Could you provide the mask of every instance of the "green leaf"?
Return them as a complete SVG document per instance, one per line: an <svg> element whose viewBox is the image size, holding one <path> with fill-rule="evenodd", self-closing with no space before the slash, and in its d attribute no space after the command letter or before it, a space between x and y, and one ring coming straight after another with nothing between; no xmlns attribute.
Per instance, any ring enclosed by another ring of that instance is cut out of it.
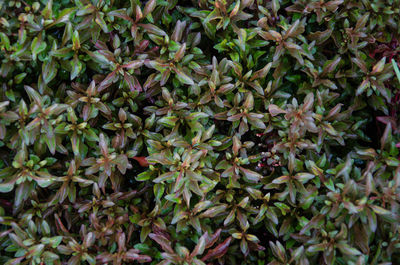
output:
<svg viewBox="0 0 400 265"><path fill-rule="evenodd" d="M394 59L391 60L392 64L394 70L399 83L400 85L400 71L398 66Z"/></svg>
<svg viewBox="0 0 400 265"><path fill-rule="evenodd" d="M172 172L167 172L162 174L153 180L153 182L158 183L165 181L173 180L177 178L179 174L179 172L174 171Z"/></svg>
<svg viewBox="0 0 400 265"><path fill-rule="evenodd" d="M25 89L28 95L32 102L33 100L36 104L41 105L42 105L42 99L38 92L31 87L29 86L24 86Z"/></svg>
<svg viewBox="0 0 400 265"><path fill-rule="evenodd" d="M34 38L31 44L31 49L33 60L36 60L37 55L45 50L47 46L47 43L43 41L42 41L41 37L38 36Z"/></svg>
<svg viewBox="0 0 400 265"><path fill-rule="evenodd" d="M12 182L8 182L6 183L0 183L0 192L3 193L7 193L13 190L14 186L14 183Z"/></svg>
<svg viewBox="0 0 400 265"><path fill-rule="evenodd" d="M138 24L138 26L142 27L144 29L148 32L152 34L154 34L160 36L165 36L167 35L165 31L162 30L158 27L152 24Z"/></svg>
<svg viewBox="0 0 400 265"><path fill-rule="evenodd" d="M0 38L2 47L4 47L8 52L10 49L10 41L8 37L5 33L1 32L0 33Z"/></svg>
<svg viewBox="0 0 400 265"><path fill-rule="evenodd" d="M328 181L324 182L324 185L330 190L334 192L335 192L335 186L331 177Z"/></svg>
<svg viewBox="0 0 400 265"><path fill-rule="evenodd" d="M356 96L363 94L366 89L370 86L370 83L368 79L365 79L359 86L356 91Z"/></svg>
<svg viewBox="0 0 400 265"><path fill-rule="evenodd" d="M337 245L339 249L343 254L351 256L355 256L362 255L362 253L358 250L349 246L347 243L339 243Z"/></svg>
<svg viewBox="0 0 400 265"><path fill-rule="evenodd" d="M76 29L73 33L72 38L72 43L73 41L72 48L75 51L79 50L81 46L80 42L79 33Z"/></svg>
<svg viewBox="0 0 400 265"><path fill-rule="evenodd" d="M83 63L79 60L77 56L74 56L74 58L71 62L70 60L71 68L72 70L70 75L70 79L73 80L77 77L82 70L83 68Z"/></svg>
<svg viewBox="0 0 400 265"><path fill-rule="evenodd" d="M178 197L176 197L176 194L169 194L164 197L164 198L169 201L179 204L181 204L181 199Z"/></svg>
<svg viewBox="0 0 400 265"><path fill-rule="evenodd" d="M55 78L58 70L57 64L54 58L43 63L42 68L42 75L44 83L47 84Z"/></svg>
<svg viewBox="0 0 400 265"><path fill-rule="evenodd" d="M176 123L179 119L179 118L175 116L171 116L169 117L164 117L158 120L157 123L169 128L171 128L175 127Z"/></svg>
<svg viewBox="0 0 400 265"><path fill-rule="evenodd" d="M374 65L372 70L371 74L377 74L383 71L386 61L386 57L383 57L378 63Z"/></svg>
<svg viewBox="0 0 400 265"><path fill-rule="evenodd" d="M146 171L141 173L135 178L137 181L145 181L150 179L152 175L152 172L150 171Z"/></svg>
<svg viewBox="0 0 400 265"><path fill-rule="evenodd" d="M176 73L177 77L179 80L181 82L188 85L194 85L194 83L193 79L186 74L183 70L179 68L175 68L174 71Z"/></svg>
<svg viewBox="0 0 400 265"><path fill-rule="evenodd" d="M314 178L316 176L313 174L308 173L302 172L304 173L298 173L294 178L298 180L303 183L307 183L309 180Z"/></svg>

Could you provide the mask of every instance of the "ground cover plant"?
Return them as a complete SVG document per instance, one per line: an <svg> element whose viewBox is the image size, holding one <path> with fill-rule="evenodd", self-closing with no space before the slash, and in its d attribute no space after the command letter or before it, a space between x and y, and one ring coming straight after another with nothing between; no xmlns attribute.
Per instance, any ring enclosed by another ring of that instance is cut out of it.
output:
<svg viewBox="0 0 400 265"><path fill-rule="evenodd" d="M184 1L170 0L0 0L0 264L161 264L247 264L296 265L319 264L400 264L400 107L400 0L215 0Z"/></svg>

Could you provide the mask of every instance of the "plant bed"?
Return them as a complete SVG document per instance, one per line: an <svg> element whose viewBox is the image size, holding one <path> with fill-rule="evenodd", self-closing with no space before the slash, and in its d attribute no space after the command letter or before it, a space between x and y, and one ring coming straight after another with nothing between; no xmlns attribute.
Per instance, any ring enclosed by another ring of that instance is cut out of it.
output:
<svg viewBox="0 0 400 265"><path fill-rule="evenodd" d="M202 0L198 1L134 0L12 0L0 2L0 263L41 265L116 264L259 264L330 264L400 264L400 129L399 125L400 77L400 0L365 1L339 0L324 1L288 0Z"/></svg>

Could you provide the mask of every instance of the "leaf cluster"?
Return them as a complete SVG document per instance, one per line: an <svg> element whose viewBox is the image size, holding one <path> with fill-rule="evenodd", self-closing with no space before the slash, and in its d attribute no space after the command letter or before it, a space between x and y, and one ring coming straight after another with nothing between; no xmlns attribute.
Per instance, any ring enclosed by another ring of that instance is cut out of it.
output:
<svg viewBox="0 0 400 265"><path fill-rule="evenodd" d="M203 0L195 1L159 0L0 0L0 263L41 265L114 264L204 265L209 264L286 264L297 265L320 264L400 264L400 27L400 0Z"/></svg>

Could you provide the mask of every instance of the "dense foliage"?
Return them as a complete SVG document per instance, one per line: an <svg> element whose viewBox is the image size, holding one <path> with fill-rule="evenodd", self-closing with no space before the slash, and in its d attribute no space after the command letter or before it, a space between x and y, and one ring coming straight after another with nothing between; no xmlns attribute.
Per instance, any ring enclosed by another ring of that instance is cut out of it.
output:
<svg viewBox="0 0 400 265"><path fill-rule="evenodd" d="M218 0L181 1L173 0L0 0L0 264L7 264L191 264L300 264L400 264L400 121L399 117L400 89L400 0Z"/></svg>

